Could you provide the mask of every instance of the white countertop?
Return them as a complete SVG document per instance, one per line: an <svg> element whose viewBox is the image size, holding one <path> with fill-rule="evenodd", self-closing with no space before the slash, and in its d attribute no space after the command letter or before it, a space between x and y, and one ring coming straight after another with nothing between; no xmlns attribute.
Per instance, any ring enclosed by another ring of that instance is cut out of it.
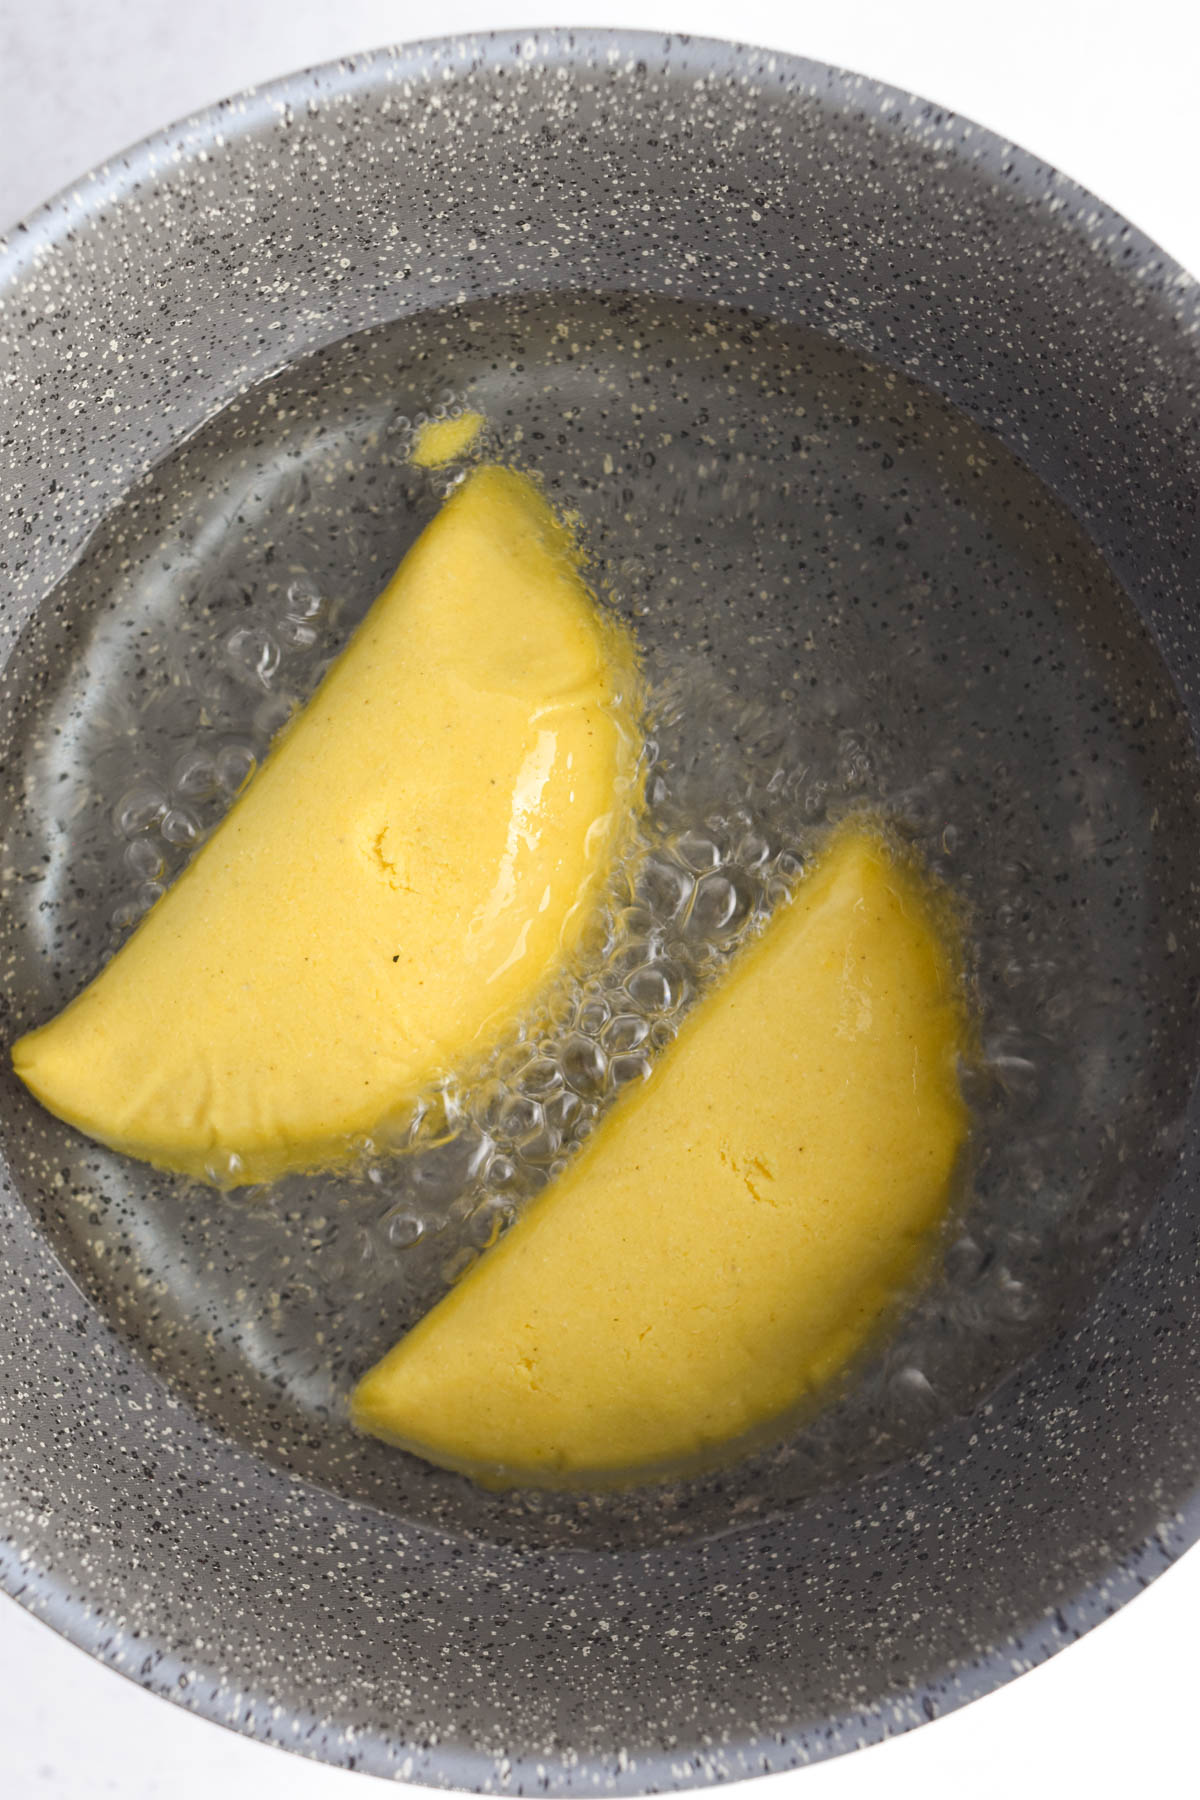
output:
<svg viewBox="0 0 1200 1800"><path fill-rule="evenodd" d="M161 124L249 83L377 44L465 30L546 24L612 24L738 37L850 66L963 111L1053 162L1116 206L1188 268L1200 273L1200 208L1196 196L1200 7L1195 0L1013 0L987 8L950 0L742 0L733 13L711 0L644 1L444 0L434 13L396 0L207 0L195 7L150 0L0 0L0 221L8 223L90 166ZM1108 1800L1141 1785L1157 1796L1197 1792L1191 1712L1196 1703L1195 1619L1200 1615L1200 1553L1193 1551L1146 1594L1049 1664L957 1714L848 1759L754 1785L755 1797L794 1789L799 1800L908 1800L970 1793L971 1800L1071 1792ZM286 1756L187 1715L100 1667L0 1597L0 1792L6 1800L200 1800L218 1792L224 1800L363 1800L383 1784Z"/></svg>

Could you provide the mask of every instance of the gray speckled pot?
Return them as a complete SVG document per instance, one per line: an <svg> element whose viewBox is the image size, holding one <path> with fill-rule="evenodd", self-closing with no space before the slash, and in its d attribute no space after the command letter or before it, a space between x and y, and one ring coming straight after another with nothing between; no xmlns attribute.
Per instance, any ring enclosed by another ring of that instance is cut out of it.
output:
<svg viewBox="0 0 1200 1800"><path fill-rule="evenodd" d="M0 612L4 652L130 482L246 385L302 353L404 311L480 296L582 286L729 302L828 331L925 381L1005 439L1073 508L1148 621L1196 721L1200 311L1193 282L1128 225L1053 171L959 118L851 75L759 51L659 36L541 33L439 43L357 58L229 102L146 143L51 203L0 247L0 448L4 469ZM465 1541L336 1497L220 1436L180 1401L64 1272L7 1175L0 1194L0 1565L7 1590L74 1641L152 1690L237 1729L332 1762L439 1785L506 1791L675 1788L789 1767L900 1731L992 1688L1069 1642L1151 1579L1200 1531L1196 1116L1180 1163L1134 1248L1090 1309L967 1420L941 1430L922 1455L851 1490L711 1540L609 1551Z"/></svg>

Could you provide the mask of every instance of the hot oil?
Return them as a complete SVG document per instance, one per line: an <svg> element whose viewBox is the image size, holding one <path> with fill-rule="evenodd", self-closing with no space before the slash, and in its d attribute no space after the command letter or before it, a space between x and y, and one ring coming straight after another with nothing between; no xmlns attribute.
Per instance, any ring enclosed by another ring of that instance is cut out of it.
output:
<svg viewBox="0 0 1200 1800"><path fill-rule="evenodd" d="M644 651L650 698L642 831L575 966L485 1067L449 1074L384 1141L357 1146L353 1170L221 1194L151 1172L87 1143L32 1108L13 1158L66 1259L186 1396L238 1436L330 1486L469 1530L638 1536L711 1528L857 1473L924 1443L940 1418L967 1408L1084 1302L1152 1199L1193 1061L1186 995L1197 964L1180 863L1196 776L1164 671L1106 568L1053 497L1005 451L923 389L829 341L744 318L641 301L571 297L406 321L324 351L238 401L137 488L52 600L67 633L55 680L33 692L9 775L4 871L10 1032L49 1015L86 981L212 828L463 470L418 471L406 457L422 417L470 406L490 419L489 453L534 471L580 526L597 591L632 622ZM938 1274L888 1339L784 1448L670 1496L594 1501L486 1495L350 1434L344 1404L352 1380L457 1277L556 1172L625 1084L644 1079L689 1007L793 888L829 823L858 806L884 811L967 908L982 1052L966 1078L976 1118L970 1184L947 1232Z"/></svg>

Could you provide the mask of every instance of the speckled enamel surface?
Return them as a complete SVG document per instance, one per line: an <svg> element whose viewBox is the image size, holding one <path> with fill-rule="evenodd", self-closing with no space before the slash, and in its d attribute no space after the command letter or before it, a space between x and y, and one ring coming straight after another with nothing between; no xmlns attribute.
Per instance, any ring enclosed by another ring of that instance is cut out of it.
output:
<svg viewBox="0 0 1200 1800"><path fill-rule="evenodd" d="M1155 633L1193 724L1197 705L1199 306L1194 283L1127 225L1059 175L966 122L859 78L755 50L656 36L544 33L447 42L357 58L231 101L131 152L18 228L0 254L1 700L20 633L22 678L56 657L56 617L42 602L134 480L241 391L295 358L404 312L577 287L728 304L819 331L930 385L1012 448L1071 508ZM1146 1155L1184 1154L1142 1234L1096 1301L967 1419L940 1429L922 1453L849 1489L706 1538L606 1550L557 1531L471 1537L324 1489L269 1449L221 1435L66 1273L6 1171L17 1162L11 1124L0 1210L0 1565L10 1593L104 1661L198 1712L290 1749L387 1776L488 1791L650 1791L730 1779L818 1759L934 1717L1045 1658L1153 1578L1200 1531L1200 1379L1193 1333L1200 1281L1193 1116ZM29 1118L5 1075L9 1121Z"/></svg>

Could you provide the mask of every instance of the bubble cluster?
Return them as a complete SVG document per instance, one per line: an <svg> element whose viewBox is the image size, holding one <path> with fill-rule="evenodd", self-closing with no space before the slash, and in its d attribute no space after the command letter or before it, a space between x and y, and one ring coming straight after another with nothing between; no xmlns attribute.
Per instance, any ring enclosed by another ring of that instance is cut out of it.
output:
<svg viewBox="0 0 1200 1800"><path fill-rule="evenodd" d="M211 621L212 646L185 657L150 691L134 729L123 722L112 746L100 745L100 755L123 785L109 815L116 835L127 843L123 863L134 885L121 894L111 912L112 948L137 923L220 820L266 754L272 740L313 691L337 642L340 606L299 569L269 599L248 589L232 593L219 581L197 595L196 612ZM223 628L224 612L233 603L244 617L236 626ZM151 743L161 752L153 758L144 752Z"/></svg>
<svg viewBox="0 0 1200 1800"><path fill-rule="evenodd" d="M388 420L386 432L393 454L408 461L425 426L461 417L470 409L468 400L456 390L448 388L427 408L411 412L395 411ZM463 480L468 460L475 461L480 455L482 441L477 437L472 439L467 456L463 459L453 459L423 471L423 476L433 494L440 499L446 499Z"/></svg>
<svg viewBox="0 0 1200 1800"><path fill-rule="evenodd" d="M603 905L577 957L547 1000L480 1069L453 1072L407 1116L364 1150L365 1180L381 1203L368 1232L382 1258L437 1258L434 1271L443 1280L456 1279L473 1260L459 1254L464 1245L476 1253L496 1238L533 1196L562 1170L622 1091L648 1079L690 1008L793 890L820 825L809 816L795 829L795 772L784 759L789 745L776 735L774 761L757 757L761 717L693 668L688 675L689 705L679 706L676 683L649 669L652 703L643 758L644 806L635 842L613 876ZM699 720L718 739L749 742L749 753L714 760L694 740ZM343 1174L342 1191L363 1192L364 1175Z"/></svg>

